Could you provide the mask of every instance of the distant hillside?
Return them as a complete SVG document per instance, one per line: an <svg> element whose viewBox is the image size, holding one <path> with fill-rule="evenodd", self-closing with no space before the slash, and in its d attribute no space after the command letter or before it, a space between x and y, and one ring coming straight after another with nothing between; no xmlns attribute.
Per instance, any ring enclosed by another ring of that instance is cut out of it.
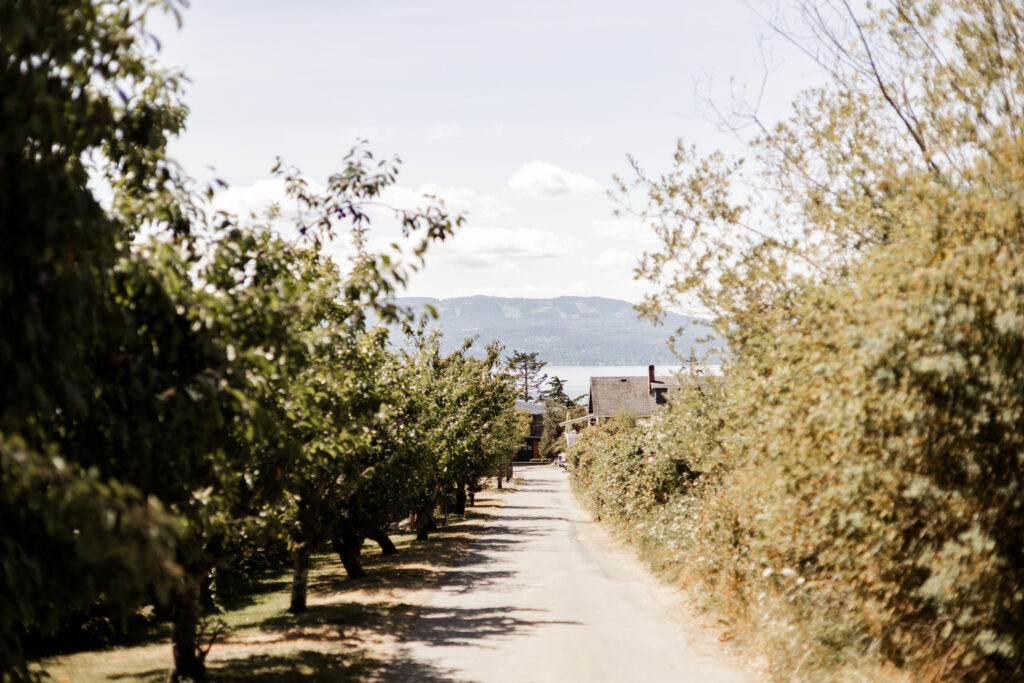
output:
<svg viewBox="0 0 1024 683"><path fill-rule="evenodd" d="M540 358L553 365L636 365L679 362L667 347L668 338L681 326L687 328L677 348L687 351L693 345L699 356L710 344L697 344L697 339L709 336L711 330L697 319L670 313L663 324L656 326L647 321L640 321L632 304L624 301L595 297L560 297L549 299L501 298L486 295L452 299L400 298L398 303L416 308L429 304L437 308L445 351L456 349L467 337L478 336L474 351L493 340L501 342L506 348L538 353Z"/></svg>

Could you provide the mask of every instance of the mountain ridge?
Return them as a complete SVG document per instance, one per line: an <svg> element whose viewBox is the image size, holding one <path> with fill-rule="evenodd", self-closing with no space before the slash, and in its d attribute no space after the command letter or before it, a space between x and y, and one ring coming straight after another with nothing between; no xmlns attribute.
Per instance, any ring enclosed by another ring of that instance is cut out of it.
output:
<svg viewBox="0 0 1024 683"><path fill-rule="evenodd" d="M470 352L482 353L483 346L495 339L507 350L537 352L541 359L553 365L641 365L651 363L679 363L679 358L668 348L668 341L678 328L684 329L677 342L677 348L685 355L693 348L699 357L716 343L699 341L711 334L705 320L670 312L659 326L639 318L634 306L628 302L604 297L563 296L545 299L475 295L455 298L407 297L396 299L397 304L421 310L430 304L440 315L429 327L442 329L442 350L448 352L460 347L467 337L477 337Z"/></svg>

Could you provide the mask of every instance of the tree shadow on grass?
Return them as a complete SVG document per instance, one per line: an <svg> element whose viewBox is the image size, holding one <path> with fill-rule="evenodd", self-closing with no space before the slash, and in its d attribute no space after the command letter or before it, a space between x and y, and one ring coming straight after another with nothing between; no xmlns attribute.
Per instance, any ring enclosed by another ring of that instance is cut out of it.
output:
<svg viewBox="0 0 1024 683"><path fill-rule="evenodd" d="M267 573L248 584L244 589L225 595L218 596L221 606L228 610L241 610L260 602L270 595L289 591L291 586L289 578L283 577L280 571Z"/></svg>
<svg viewBox="0 0 1024 683"><path fill-rule="evenodd" d="M298 680L316 682L346 683L362 681L370 669L379 664L359 654L345 655L305 650L285 655L258 654L236 659L209 662L207 668L208 677L211 683L225 682L288 683ZM166 681L167 669L154 669L138 674L112 675L113 680L129 679L153 683Z"/></svg>
<svg viewBox="0 0 1024 683"><path fill-rule="evenodd" d="M416 614L416 607L407 604L386 602L364 603L337 602L309 606L305 612L298 614L283 614L263 620L258 627L262 631L279 635L277 639L263 642L278 642L294 640L337 642L348 640L358 644L356 629L373 631L384 634L392 632L398 623L409 619Z"/></svg>
<svg viewBox="0 0 1024 683"><path fill-rule="evenodd" d="M343 572L335 570L340 566L338 558L328 552L315 556L309 586L309 595L342 593L363 590L398 590L431 588L447 580L454 574L466 568L477 568L496 561L489 555L492 551L507 548L525 541L528 536L541 533L523 529L508 529L493 524L491 516L475 515L471 518L456 525L443 526L427 540L409 543L401 547L398 554L386 557L378 553L364 555L363 563L367 576L355 581L348 579ZM481 580L497 581L508 573L489 573L476 571Z"/></svg>
<svg viewBox="0 0 1024 683"><path fill-rule="evenodd" d="M358 654L345 656L311 651L301 651L287 656L257 655L239 659L213 663L209 670L211 681L270 683L288 683L296 680L341 683L361 681L375 663Z"/></svg>

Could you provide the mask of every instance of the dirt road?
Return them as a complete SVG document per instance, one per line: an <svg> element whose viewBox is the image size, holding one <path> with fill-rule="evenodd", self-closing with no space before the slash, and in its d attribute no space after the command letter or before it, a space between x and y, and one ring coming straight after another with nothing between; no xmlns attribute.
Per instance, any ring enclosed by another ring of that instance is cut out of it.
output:
<svg viewBox="0 0 1024 683"><path fill-rule="evenodd" d="M391 666L382 673L385 681L450 681L538 683L547 681L576 682L745 681L746 676L708 654L714 650L694 645L702 640L678 615L678 595L654 582L637 562L609 541L578 507L568 487L568 476L557 468L543 467L517 471L525 480L461 560L459 568L426 605Z"/></svg>

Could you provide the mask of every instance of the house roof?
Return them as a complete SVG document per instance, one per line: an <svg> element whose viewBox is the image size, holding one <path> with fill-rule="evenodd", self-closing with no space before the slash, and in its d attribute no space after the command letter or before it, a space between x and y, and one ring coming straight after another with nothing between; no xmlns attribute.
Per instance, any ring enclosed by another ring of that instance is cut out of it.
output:
<svg viewBox="0 0 1024 683"><path fill-rule="evenodd" d="M649 391L647 375L636 377L590 377L590 397L588 411L591 415L598 417L609 417L621 412L626 412L642 417L650 416L658 404L656 391L663 390L666 398L679 389L679 380L672 376L656 376L651 387L654 391Z"/></svg>
<svg viewBox="0 0 1024 683"><path fill-rule="evenodd" d="M528 402L520 400L516 400L515 406L518 409L524 410L533 415L542 415L546 413L546 408L542 405Z"/></svg>

